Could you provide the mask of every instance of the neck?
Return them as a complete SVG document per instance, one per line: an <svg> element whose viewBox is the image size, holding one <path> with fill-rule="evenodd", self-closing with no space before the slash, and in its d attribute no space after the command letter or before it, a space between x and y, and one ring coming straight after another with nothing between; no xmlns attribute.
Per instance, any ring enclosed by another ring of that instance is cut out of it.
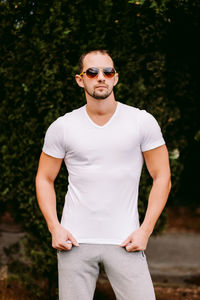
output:
<svg viewBox="0 0 200 300"><path fill-rule="evenodd" d="M108 98L104 99L95 99L91 97L86 97L87 102L86 106L87 112L93 115L107 115L111 114L115 111L117 104L117 102L114 97L114 94L111 94Z"/></svg>

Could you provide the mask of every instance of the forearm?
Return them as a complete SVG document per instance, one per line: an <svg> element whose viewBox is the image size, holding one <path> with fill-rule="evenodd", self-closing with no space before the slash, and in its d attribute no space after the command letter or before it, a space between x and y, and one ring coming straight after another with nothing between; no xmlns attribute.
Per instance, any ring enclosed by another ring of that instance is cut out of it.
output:
<svg viewBox="0 0 200 300"><path fill-rule="evenodd" d="M153 185L150 192L148 202L148 204L144 220L142 224L141 223L141 228L150 236L159 217L165 206L170 191L171 185L171 183L170 178L158 178L153 180Z"/></svg>
<svg viewBox="0 0 200 300"><path fill-rule="evenodd" d="M50 232L57 226L59 225L56 208L56 196L54 187L54 183L51 181L46 180L45 178L37 177L36 178L36 190L38 203L42 213L47 223Z"/></svg>

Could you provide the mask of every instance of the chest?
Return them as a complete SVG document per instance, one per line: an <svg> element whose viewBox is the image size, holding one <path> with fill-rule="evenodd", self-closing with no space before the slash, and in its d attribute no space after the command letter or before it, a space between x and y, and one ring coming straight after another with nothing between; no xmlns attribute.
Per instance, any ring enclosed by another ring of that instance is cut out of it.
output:
<svg viewBox="0 0 200 300"><path fill-rule="evenodd" d="M109 126L106 128L84 127L84 126L75 128L71 134L66 137L66 160L70 163L75 164L73 163L90 164L95 163L99 164L104 163L111 164L111 162L117 162L126 160L130 157L133 157L140 149L140 144L138 132L138 128L132 124L126 122L123 124L118 123L118 124L114 126Z"/></svg>

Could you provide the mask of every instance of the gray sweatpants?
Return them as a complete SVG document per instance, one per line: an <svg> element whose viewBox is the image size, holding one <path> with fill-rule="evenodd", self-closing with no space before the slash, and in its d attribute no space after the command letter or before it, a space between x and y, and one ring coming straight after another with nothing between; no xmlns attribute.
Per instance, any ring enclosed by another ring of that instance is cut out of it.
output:
<svg viewBox="0 0 200 300"><path fill-rule="evenodd" d="M117 300L155 300L155 296L152 282L148 268L145 255L143 251L133 252L127 252L126 249L117 245L95 244L80 244L80 247L74 247L69 251L58 251L58 265L59 287L59 300L92 300L94 295L95 288L99 273L99 263L103 263L105 271L113 289Z"/></svg>

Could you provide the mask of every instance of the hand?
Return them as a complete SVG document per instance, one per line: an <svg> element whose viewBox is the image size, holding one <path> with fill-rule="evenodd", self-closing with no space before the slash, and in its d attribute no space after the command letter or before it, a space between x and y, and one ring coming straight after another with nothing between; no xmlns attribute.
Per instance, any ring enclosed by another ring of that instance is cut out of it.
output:
<svg viewBox="0 0 200 300"><path fill-rule="evenodd" d="M76 240L70 232L60 225L59 225L51 231L52 237L52 247L58 250L64 250L66 251L71 250L72 246L72 245L77 246L79 246L78 242Z"/></svg>
<svg viewBox="0 0 200 300"><path fill-rule="evenodd" d="M141 227L140 228L130 234L126 240L119 246L124 247L125 247L128 252L138 251L143 250L145 250L148 242L149 236L144 230L143 231Z"/></svg>

